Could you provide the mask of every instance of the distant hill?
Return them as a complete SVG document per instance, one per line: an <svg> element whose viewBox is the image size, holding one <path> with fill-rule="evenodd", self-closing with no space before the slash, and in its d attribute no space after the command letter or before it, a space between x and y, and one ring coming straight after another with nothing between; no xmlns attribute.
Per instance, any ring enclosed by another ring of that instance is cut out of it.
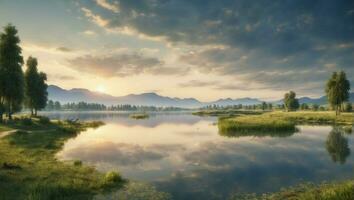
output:
<svg viewBox="0 0 354 200"><path fill-rule="evenodd" d="M196 108L205 106L210 105L218 105L222 106L243 104L241 105L250 105L259 104L263 101L253 98L244 98L234 99L228 98L210 102L201 102L194 98L174 98L162 96L154 93L131 94L124 96L118 97L106 94L91 91L86 89L76 88L68 90L59 87L51 84L48 88L48 93L49 99L63 103L84 101L91 103L99 103L107 105L128 104L134 105L153 106L170 106L188 108ZM319 98L315 98L303 97L299 98L300 103L314 104L325 105L327 101L325 96ZM354 103L354 93L350 93L350 101ZM282 100L271 102L277 104L281 104Z"/></svg>
<svg viewBox="0 0 354 200"><path fill-rule="evenodd" d="M234 99L228 98L226 99L220 99L216 101L208 103L205 104L209 105L213 105L214 104L222 106L235 105L241 104L244 105L250 105L259 104L263 102L257 99L251 98L244 98Z"/></svg>
<svg viewBox="0 0 354 200"><path fill-rule="evenodd" d="M117 97L97 92L95 92L85 89L76 89L66 90L54 85L50 85L48 88L48 98L55 101L60 101L61 103L76 102L83 101L91 103L99 103L107 105L128 104L134 105L155 106L169 106L191 108L204 106L202 105L204 104L193 98L188 98L184 99L178 98L173 98L161 96L155 93L132 94L124 96Z"/></svg>

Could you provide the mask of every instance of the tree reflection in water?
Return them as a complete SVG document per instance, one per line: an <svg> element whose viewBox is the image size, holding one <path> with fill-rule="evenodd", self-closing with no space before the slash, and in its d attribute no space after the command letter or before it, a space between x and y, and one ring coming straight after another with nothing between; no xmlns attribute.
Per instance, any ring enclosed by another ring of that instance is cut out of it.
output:
<svg viewBox="0 0 354 200"><path fill-rule="evenodd" d="M334 163L340 162L338 163L343 164L345 163L347 158L350 154L350 149L348 145L348 139L345 137L343 132L341 128L336 127L332 129L332 130L329 134L326 141L326 148L332 159Z"/></svg>

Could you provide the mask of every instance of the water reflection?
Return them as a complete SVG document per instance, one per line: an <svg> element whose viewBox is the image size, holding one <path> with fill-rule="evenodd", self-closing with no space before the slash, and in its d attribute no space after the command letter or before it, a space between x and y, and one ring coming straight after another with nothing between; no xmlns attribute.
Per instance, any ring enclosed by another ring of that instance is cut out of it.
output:
<svg viewBox="0 0 354 200"><path fill-rule="evenodd" d="M326 148L331 157L334 162L338 162L342 164L344 164L345 163L347 158L350 154L350 149L348 144L348 140L344 135L343 130L342 132L341 128L333 128L333 129L329 134L326 141Z"/></svg>
<svg viewBox="0 0 354 200"><path fill-rule="evenodd" d="M228 131L223 131L219 130L219 134L222 136L229 137L247 137L251 136L256 137L287 137L291 136L297 132L297 130L291 131L279 131L267 132L261 131L255 132L257 131L246 132Z"/></svg>
<svg viewBox="0 0 354 200"><path fill-rule="evenodd" d="M160 190L170 193L174 199L225 199L232 193L258 193L276 191L283 187L291 186L305 181L320 182L328 180L341 180L353 177L354 157L345 152L353 145L349 135L343 140L343 135L333 132L331 126L300 126L298 133L282 137L265 136L261 137L248 136L242 137L223 137L219 135L217 126L211 124L218 119L196 117L188 114L168 115L157 115L142 124L138 121L121 117L105 118L106 125L94 130L90 129L82 133L77 137L66 142L63 150L57 155L61 159L79 159L86 163L94 165L101 171L118 170L127 178L133 180L145 181L153 184ZM345 157L345 164L339 165L333 162L328 153L335 155L336 161L340 162ZM154 127L145 125L150 124L149 120L153 120Z"/></svg>

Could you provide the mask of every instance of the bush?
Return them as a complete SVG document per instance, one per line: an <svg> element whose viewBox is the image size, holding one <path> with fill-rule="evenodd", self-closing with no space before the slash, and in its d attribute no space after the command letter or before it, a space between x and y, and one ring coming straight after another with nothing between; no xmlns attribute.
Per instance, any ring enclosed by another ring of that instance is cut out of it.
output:
<svg viewBox="0 0 354 200"><path fill-rule="evenodd" d="M82 165L82 161L80 160L75 160L73 164L75 165L73 166L81 166Z"/></svg>
<svg viewBox="0 0 354 200"><path fill-rule="evenodd" d="M50 119L48 117L42 116L40 117L39 118L39 123L46 125L46 124L50 124Z"/></svg>
<svg viewBox="0 0 354 200"><path fill-rule="evenodd" d="M33 125L33 122L31 118L22 118L21 120L21 124L25 126L29 126Z"/></svg>
<svg viewBox="0 0 354 200"><path fill-rule="evenodd" d="M112 184L121 182L123 180L120 174L116 172L112 171L111 172L107 172L104 177L104 184L107 185L112 185Z"/></svg>

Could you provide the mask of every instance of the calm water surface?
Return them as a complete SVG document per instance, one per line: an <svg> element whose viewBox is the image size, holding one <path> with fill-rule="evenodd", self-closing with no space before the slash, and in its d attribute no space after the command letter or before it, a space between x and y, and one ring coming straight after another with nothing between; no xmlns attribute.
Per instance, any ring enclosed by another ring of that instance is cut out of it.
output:
<svg viewBox="0 0 354 200"><path fill-rule="evenodd" d="M322 181L341 180L353 178L354 157L350 152L354 145L352 136L341 132L329 126L299 126L299 132L283 137L268 136L264 137L251 136L243 137L227 137L218 135L218 129L215 123L218 119L211 117L200 117L185 113L179 113L151 114L149 119L141 120L129 119L129 113L101 113L46 113L49 117L58 119L77 118L84 120L102 120L107 124L96 129L90 129L67 141L63 149L57 156L62 160L81 160L96 167L101 171L117 170L128 179L147 182L155 185L158 190L170 193L174 199L224 199L233 193L260 193L277 191L281 188L309 181L317 183Z"/></svg>

